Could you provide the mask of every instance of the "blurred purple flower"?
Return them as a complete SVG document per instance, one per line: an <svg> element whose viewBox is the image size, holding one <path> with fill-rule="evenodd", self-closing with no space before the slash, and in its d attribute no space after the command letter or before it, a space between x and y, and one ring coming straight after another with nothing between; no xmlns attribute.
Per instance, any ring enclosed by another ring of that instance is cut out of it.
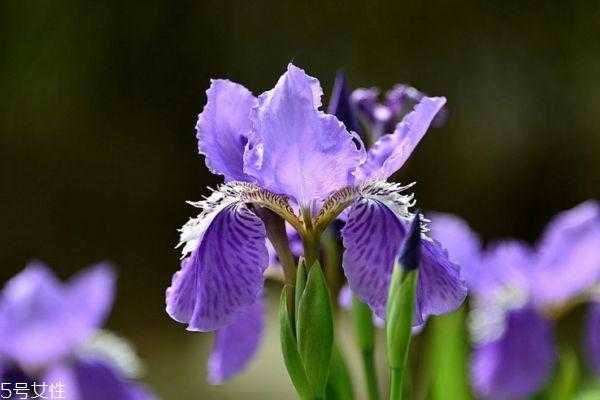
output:
<svg viewBox="0 0 600 400"><path fill-rule="evenodd" d="M392 134L396 126L422 99L427 97L426 95L415 88L405 84L396 84L392 89L387 92L383 102L378 101L380 93L378 88L359 88L354 90L350 97L350 105L356 114L355 119L361 122L365 132L359 132L363 138L367 143L374 143L379 139L385 135ZM435 127L439 127L443 125L447 119L448 113L446 106L443 106L431 121L431 125Z"/></svg>
<svg viewBox="0 0 600 400"><path fill-rule="evenodd" d="M212 382L219 382L243 368L254 353L260 338L260 325L249 324L248 315L256 312L262 291L265 270L274 257L269 255L264 224L254 207L266 207L280 216L300 235L308 230L299 214L312 219L312 225L325 227L343 212L347 213L346 225L341 232L345 248L343 266L351 289L383 317L391 272L408 224L412 219L413 197L402 193L407 187L385 181L402 166L425 133L430 123L445 102L444 98L423 97L411 112L397 126L386 142L366 151L360 138L333 115L320 111L322 91L318 81L291 63L273 89L255 98L244 86L225 80L213 80L207 92L207 103L198 118L197 133L200 153L205 155L207 167L214 173L224 176L226 183L204 200L193 204L201 209L199 216L190 220L181 230L183 259L181 270L175 274L166 295L167 311L172 318L186 324L191 331L216 331L215 352L211 358L209 375ZM423 253L417 300L418 320L454 309L464 300L466 289L459 277L458 267L449 261L446 253L439 244L423 234ZM340 97L347 93L343 85L336 89L330 110L351 122L339 109L349 102ZM247 331L251 332L253 339L236 346L236 354L222 355L234 347L222 345Z"/></svg>
<svg viewBox="0 0 600 400"><path fill-rule="evenodd" d="M135 400L154 398L138 385L126 378L110 360L83 349L104 322L112 304L114 293L115 275L107 264L100 264L81 272L66 283L60 283L48 267L38 262L29 265L7 283L0 295L0 381L11 383L63 383L65 396L70 400L92 400L96 399Z"/></svg>
<svg viewBox="0 0 600 400"><path fill-rule="evenodd" d="M434 216L430 234L447 246L452 260L461 264L464 277L473 296L471 326L475 349L472 366L472 381L477 392L486 398L499 399L527 396L539 390L549 377L555 361L555 354L552 322L546 317L547 311L564 307L570 302L588 298L600 280L600 206L596 201L589 201L559 214L550 221L537 245L533 248L514 239L500 242L483 251L477 236L459 217L441 214ZM600 358L600 331L596 307L591 307L586 340L592 365Z"/></svg>

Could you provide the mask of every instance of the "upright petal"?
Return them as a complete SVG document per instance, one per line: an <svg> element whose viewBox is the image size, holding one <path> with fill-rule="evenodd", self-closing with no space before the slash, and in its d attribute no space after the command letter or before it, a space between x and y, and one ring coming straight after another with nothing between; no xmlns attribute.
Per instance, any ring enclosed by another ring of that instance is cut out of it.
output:
<svg viewBox="0 0 600 400"><path fill-rule="evenodd" d="M433 213L430 215L431 221L431 236L443 245L447 251L451 261L459 265L461 276L470 287L477 284L477 275L478 271L481 267L481 243L478 236L465 221L456 215L439 213Z"/></svg>
<svg viewBox="0 0 600 400"><path fill-rule="evenodd" d="M532 289L532 285L535 285L535 277L534 275L537 258L532 249L526 243L515 240L503 240L490 245L483 255L482 263L476 275L473 280L472 290L483 297L503 296L509 293L521 297L529 297Z"/></svg>
<svg viewBox="0 0 600 400"><path fill-rule="evenodd" d="M214 173L224 175L226 181L236 180L243 181L250 180L243 172L243 156L249 133L251 129L250 114L252 109L257 103L257 99L244 87L231 81L218 79L211 81L211 85L207 92L207 102L202 112L199 116L196 127L199 148L199 152L205 155L206 166Z"/></svg>
<svg viewBox="0 0 600 400"><path fill-rule="evenodd" d="M442 97L423 97L415 107L397 126L393 134L383 136L369 149L365 162L358 167L354 173L358 182L378 180L385 180L402 167L414 149L425 134L431 122L447 100Z"/></svg>
<svg viewBox="0 0 600 400"><path fill-rule="evenodd" d="M188 329L198 331L211 331L224 327L255 303L263 284L263 273L268 265L268 254L265 243L266 235L263 222L242 203L234 203L223 208L214 217L199 240L198 246L191 255L182 261L182 269L174 275L172 286L167 291L167 311L172 318L180 322L188 324Z"/></svg>
<svg viewBox="0 0 600 400"><path fill-rule="evenodd" d="M600 376L600 303L594 301L589 307L586 318L584 343L585 353L588 363L593 371L598 376Z"/></svg>
<svg viewBox="0 0 600 400"><path fill-rule="evenodd" d="M79 273L68 282L65 294L72 308L72 315L78 315L81 322L82 329L87 330L90 334L96 329L102 326L111 308L113 302L114 296L116 277L112 268L109 264L103 263L91 267Z"/></svg>
<svg viewBox="0 0 600 400"><path fill-rule="evenodd" d="M538 246L539 260L536 272L534 289L537 300L544 303L559 303L564 302L597 284L600 280L600 215L600 205L594 201L588 201L572 209L557 215L548 225Z"/></svg>
<svg viewBox="0 0 600 400"><path fill-rule="evenodd" d="M415 324L420 325L425 322L428 316L448 313L458 308L463 302L467 294L467 289L463 281L460 276L460 270L458 266L449 260L447 251L441 247L439 243L433 240L422 240L421 251L421 262L419 268L419 272L416 295Z"/></svg>
<svg viewBox="0 0 600 400"><path fill-rule="evenodd" d="M302 70L290 64L274 88L259 97L259 106L253 114L253 136L249 141L245 157L245 172L255 177L260 185L273 192L288 195L301 205L309 205L314 201L324 198L327 194L348 184L351 172L364 158L364 150L359 138L350 134L336 117L319 111L322 93L318 80L309 76Z"/></svg>
<svg viewBox="0 0 600 400"><path fill-rule="evenodd" d="M22 367L35 369L41 367L66 355L93 333L99 323L103 321L112 300L112 286L114 282L114 276L110 270L103 267L99 267L83 272L69 284L65 285L58 281L51 271L42 264L35 263L29 265L25 270L10 280L3 291L0 301L0 354L18 362Z"/></svg>
<svg viewBox="0 0 600 400"><path fill-rule="evenodd" d="M334 115L343 123L349 131L360 133L359 126L353 107L350 101L350 95L345 74L340 71L336 76L330 100L328 106L327 113Z"/></svg>
<svg viewBox="0 0 600 400"><path fill-rule="evenodd" d="M208 379L211 384L220 384L244 370L255 355L262 339L264 328L264 307L263 300L259 298L245 313L240 315L229 325L216 331L214 345L208 363Z"/></svg>
<svg viewBox="0 0 600 400"><path fill-rule="evenodd" d="M507 328L503 336L497 340L477 345L475 349L471 366L472 383L478 394L487 399L508 399L525 397L534 393L540 389L549 378L555 361L554 339L550 323L530 308L515 310L508 315Z"/></svg>
<svg viewBox="0 0 600 400"><path fill-rule="evenodd" d="M385 204L377 200L364 198L357 201L350 209L347 222L342 231L344 248L343 267L350 288L360 299L368 304L378 317L385 318L385 308L392 270L397 258L400 247L405 237L407 221L399 218L394 211ZM460 306L466 295L466 288L460 277L459 267L449 261L446 251L442 249L438 243L427 238L422 238L421 254L415 312L415 325L422 325L429 315L437 315L451 311Z"/></svg>

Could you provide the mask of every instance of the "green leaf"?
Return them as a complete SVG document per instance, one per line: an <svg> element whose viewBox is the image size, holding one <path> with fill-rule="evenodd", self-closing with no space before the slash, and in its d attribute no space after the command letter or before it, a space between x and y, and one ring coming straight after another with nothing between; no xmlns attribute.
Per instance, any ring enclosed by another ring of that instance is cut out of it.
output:
<svg viewBox="0 0 600 400"><path fill-rule="evenodd" d="M296 309L295 318L295 322L294 331L297 332L298 324L298 312L300 300L305 288L307 279L306 266L305 260L302 256L299 260L296 277L295 294L295 311Z"/></svg>
<svg viewBox="0 0 600 400"><path fill-rule="evenodd" d="M305 369L300 356L295 336L292 328L291 319L289 315L288 308L287 299L289 295L288 292L292 288L289 286L284 286L281 297L279 313L280 325L280 336L283 356L286 367L293 384L301 399L306 400L313 399L312 391L306 375Z"/></svg>
<svg viewBox="0 0 600 400"><path fill-rule="evenodd" d="M470 398L468 383L467 360L468 343L466 342L465 321L465 311L463 307L453 313L436 317L430 321L429 352L427 359L428 364L425 369L431 380L431 400L462 400Z"/></svg>
<svg viewBox="0 0 600 400"><path fill-rule="evenodd" d="M548 400L556 400L569 399L573 398L577 386L579 375L579 367L577 357L574 350L569 348L561 352L560 361L560 365L549 390L548 391Z"/></svg>
<svg viewBox="0 0 600 400"><path fill-rule="evenodd" d="M334 343L329 377L327 384L326 395L326 400L353 400L354 397L352 381L348 366L340 349L335 343Z"/></svg>
<svg viewBox="0 0 600 400"><path fill-rule="evenodd" d="M309 270L308 276L304 292L301 296L298 309L298 321L297 332L299 353L305 367L306 375L318 399L324 397L330 366L333 341L333 324L332 309L329 292L320 266L317 261Z"/></svg>

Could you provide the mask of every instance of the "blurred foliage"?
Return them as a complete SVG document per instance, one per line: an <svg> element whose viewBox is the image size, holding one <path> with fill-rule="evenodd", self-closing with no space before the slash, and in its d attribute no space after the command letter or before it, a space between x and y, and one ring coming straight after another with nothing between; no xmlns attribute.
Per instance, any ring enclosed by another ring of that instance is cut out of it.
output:
<svg viewBox="0 0 600 400"><path fill-rule="evenodd" d="M227 77L246 85L256 94L270 88L290 60L321 79L327 94L337 68L345 68L351 85L389 87L396 82L407 82L430 94L448 96L450 119L445 127L431 131L397 179L415 181L420 208L461 213L486 239L510 235L532 241L552 214L600 193L600 4L588 1L440 1L388 2L188 1L104 2L7 0L0 3L0 90L4 97L0 109L0 264L0 281L5 281L33 257L45 260L64 277L87 264L108 258L120 266L119 296L109 327L133 339L148 364L148 380L166 399L267 398L292 398L273 323L258 361L243 375L224 387L207 387L203 379L210 335L190 334L165 316L164 291L178 266L177 229L194 211L183 201L197 199L220 179L209 174L197 153L194 126L210 77ZM579 337L568 338L577 345Z"/></svg>

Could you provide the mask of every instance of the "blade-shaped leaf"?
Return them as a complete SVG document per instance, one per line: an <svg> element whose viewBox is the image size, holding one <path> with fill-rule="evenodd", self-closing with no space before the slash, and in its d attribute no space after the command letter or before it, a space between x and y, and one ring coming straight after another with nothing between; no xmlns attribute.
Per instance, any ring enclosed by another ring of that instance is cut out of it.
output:
<svg viewBox="0 0 600 400"><path fill-rule="evenodd" d="M324 276L318 261L310 268L304 292L301 297L298 309L298 328L297 332L299 353L303 362L308 380L318 398L324 397L330 367L333 339L333 322L331 300Z"/></svg>
<svg viewBox="0 0 600 400"><path fill-rule="evenodd" d="M292 328L291 319L289 315L287 301L288 295L287 291L292 289L288 286L284 286L282 293L279 312L281 344L284 361L293 384L301 399L305 400L314 399L299 352L295 336Z"/></svg>

